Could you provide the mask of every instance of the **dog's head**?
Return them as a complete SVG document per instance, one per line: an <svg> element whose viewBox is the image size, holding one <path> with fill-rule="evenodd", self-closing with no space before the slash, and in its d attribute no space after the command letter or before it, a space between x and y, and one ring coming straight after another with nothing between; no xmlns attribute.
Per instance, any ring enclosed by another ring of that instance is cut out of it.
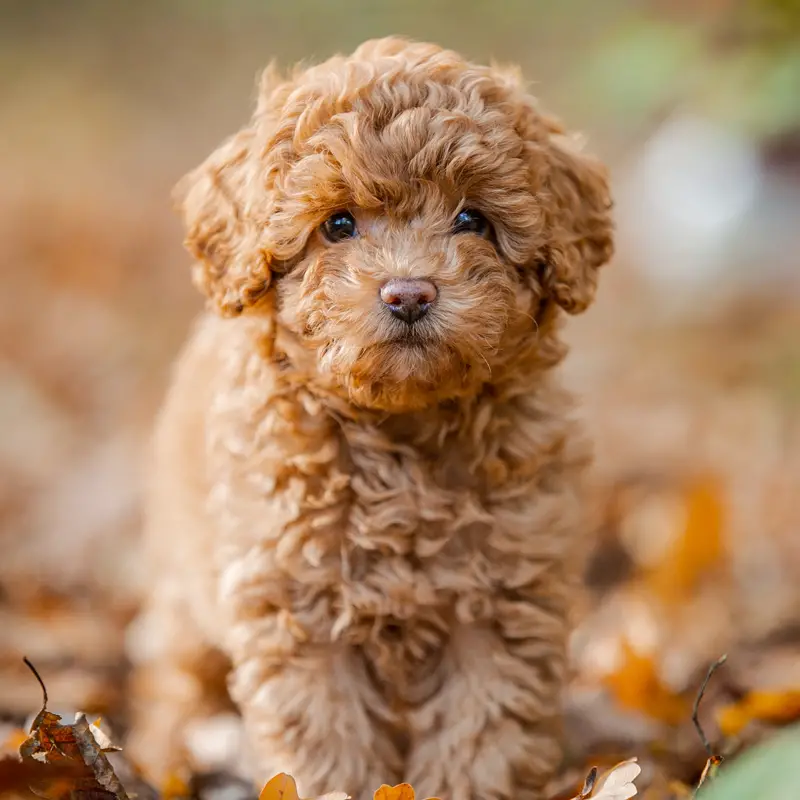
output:
<svg viewBox="0 0 800 800"><path fill-rule="evenodd" d="M269 313L313 354L318 372L360 405L391 410L409 410L478 391L501 365L513 362L516 349L534 347L542 309L556 305L573 314L587 308L594 295L598 269L612 254L609 190L603 166L569 146L558 123L540 113L514 74L468 63L451 51L394 38L365 43L350 57L337 57L283 80L268 69L252 121L184 179L178 190L188 230L187 244L197 258L196 281L222 314Z"/></svg>

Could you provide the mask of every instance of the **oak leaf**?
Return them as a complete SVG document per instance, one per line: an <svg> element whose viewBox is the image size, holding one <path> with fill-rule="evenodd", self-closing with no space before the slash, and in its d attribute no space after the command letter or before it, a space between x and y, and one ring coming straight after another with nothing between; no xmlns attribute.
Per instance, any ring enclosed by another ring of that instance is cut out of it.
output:
<svg viewBox="0 0 800 800"><path fill-rule="evenodd" d="M111 746L105 748L95 739L92 729L85 715L78 713L73 725L61 725L61 717L43 710L34 721L29 738L20 745L20 755L23 761L31 761L49 765L71 764L77 768L77 774L67 795L75 791L122 800L127 800L127 795L106 756L106 752L118 749ZM57 800L64 796L64 786L48 783L44 786L39 786L36 794Z"/></svg>
<svg viewBox="0 0 800 800"><path fill-rule="evenodd" d="M50 767L66 767L74 776L68 781L50 779L51 772L42 773L42 779L31 785L31 790L36 794L49 800L61 800L79 793L83 796L108 800L128 800L126 792L106 756L107 751L117 750L95 724L91 726L84 714L77 713L73 724L62 725L61 717L47 710L47 694L45 685L33 666L26 660L27 664L41 685L43 693L43 705L30 727L30 735L19 745L19 754L23 763L44 765ZM52 770L53 777L58 773L63 774L65 769ZM95 738L97 732L100 741Z"/></svg>

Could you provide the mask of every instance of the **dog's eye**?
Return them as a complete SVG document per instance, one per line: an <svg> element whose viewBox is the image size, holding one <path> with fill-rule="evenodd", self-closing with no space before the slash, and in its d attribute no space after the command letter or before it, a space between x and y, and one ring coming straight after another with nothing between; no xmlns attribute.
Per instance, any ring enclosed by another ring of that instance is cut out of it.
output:
<svg viewBox="0 0 800 800"><path fill-rule="evenodd" d="M330 242L335 243L340 242L355 237L357 233L356 221L350 212L337 212L328 218L322 225L322 230L325 236Z"/></svg>
<svg viewBox="0 0 800 800"><path fill-rule="evenodd" d="M472 209L463 209L457 216L454 223L453 230L453 234L468 233L472 233L480 236L484 236L488 235L490 228L489 222L479 211Z"/></svg>

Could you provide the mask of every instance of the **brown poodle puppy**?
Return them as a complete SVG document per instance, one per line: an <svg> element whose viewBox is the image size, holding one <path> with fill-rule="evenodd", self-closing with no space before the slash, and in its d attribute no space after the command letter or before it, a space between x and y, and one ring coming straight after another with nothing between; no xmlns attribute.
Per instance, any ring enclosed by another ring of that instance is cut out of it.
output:
<svg viewBox="0 0 800 800"><path fill-rule="evenodd" d="M574 567L572 552L580 528L579 475L587 458L552 370L566 353L558 334L561 316L586 309L594 295L598 269L613 252L606 171L572 147L555 121L541 113L513 73L475 65L439 47L389 37L283 79L267 71L252 121L184 179L179 190L197 282L218 312L202 317L180 359L159 424L147 524L154 588L141 622L147 647L137 649L139 711L132 746L150 768L173 768L182 726L216 707L221 672L244 719L258 780L288 770L306 796L336 788L366 798L383 782L411 781L420 794L449 799L536 798L559 761L559 710Z"/></svg>

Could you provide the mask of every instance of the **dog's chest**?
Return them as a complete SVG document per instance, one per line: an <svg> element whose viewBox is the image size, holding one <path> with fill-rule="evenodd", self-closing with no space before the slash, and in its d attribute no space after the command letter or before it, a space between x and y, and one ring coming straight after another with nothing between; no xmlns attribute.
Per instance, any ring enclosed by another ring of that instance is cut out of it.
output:
<svg viewBox="0 0 800 800"><path fill-rule="evenodd" d="M485 546L493 525L481 502L475 479L471 477L462 454L449 451L435 462L412 450L349 447L348 511L341 533L340 579L333 589L335 596L332 634L361 648L380 683L392 686L395 693L409 702L428 693L448 636L457 622L482 616L491 584Z"/></svg>
<svg viewBox="0 0 800 800"><path fill-rule="evenodd" d="M348 449L349 495L346 521L341 534L341 603L346 615L355 620L383 619L400 621L425 620L446 626L460 598L483 592L490 586L487 574L486 543L493 523L483 506L476 478L469 470L468 453L450 448L435 460L408 447L363 447L350 445Z"/></svg>
<svg viewBox="0 0 800 800"><path fill-rule="evenodd" d="M346 641L366 650L371 663L390 681L390 665L402 665L404 675L429 674L451 631L459 624L492 619L493 606L503 583L519 571L520 555L507 541L501 549L497 543L527 515L515 507L512 519L497 517L505 471L485 425L475 434L453 422L449 439L437 436L442 427L436 419L423 443L371 426L336 422L318 408L307 409L292 398L272 397L267 404L244 383L218 403L210 448L215 469L208 507L217 526L221 601L252 616L281 610L283 622L303 641Z"/></svg>

